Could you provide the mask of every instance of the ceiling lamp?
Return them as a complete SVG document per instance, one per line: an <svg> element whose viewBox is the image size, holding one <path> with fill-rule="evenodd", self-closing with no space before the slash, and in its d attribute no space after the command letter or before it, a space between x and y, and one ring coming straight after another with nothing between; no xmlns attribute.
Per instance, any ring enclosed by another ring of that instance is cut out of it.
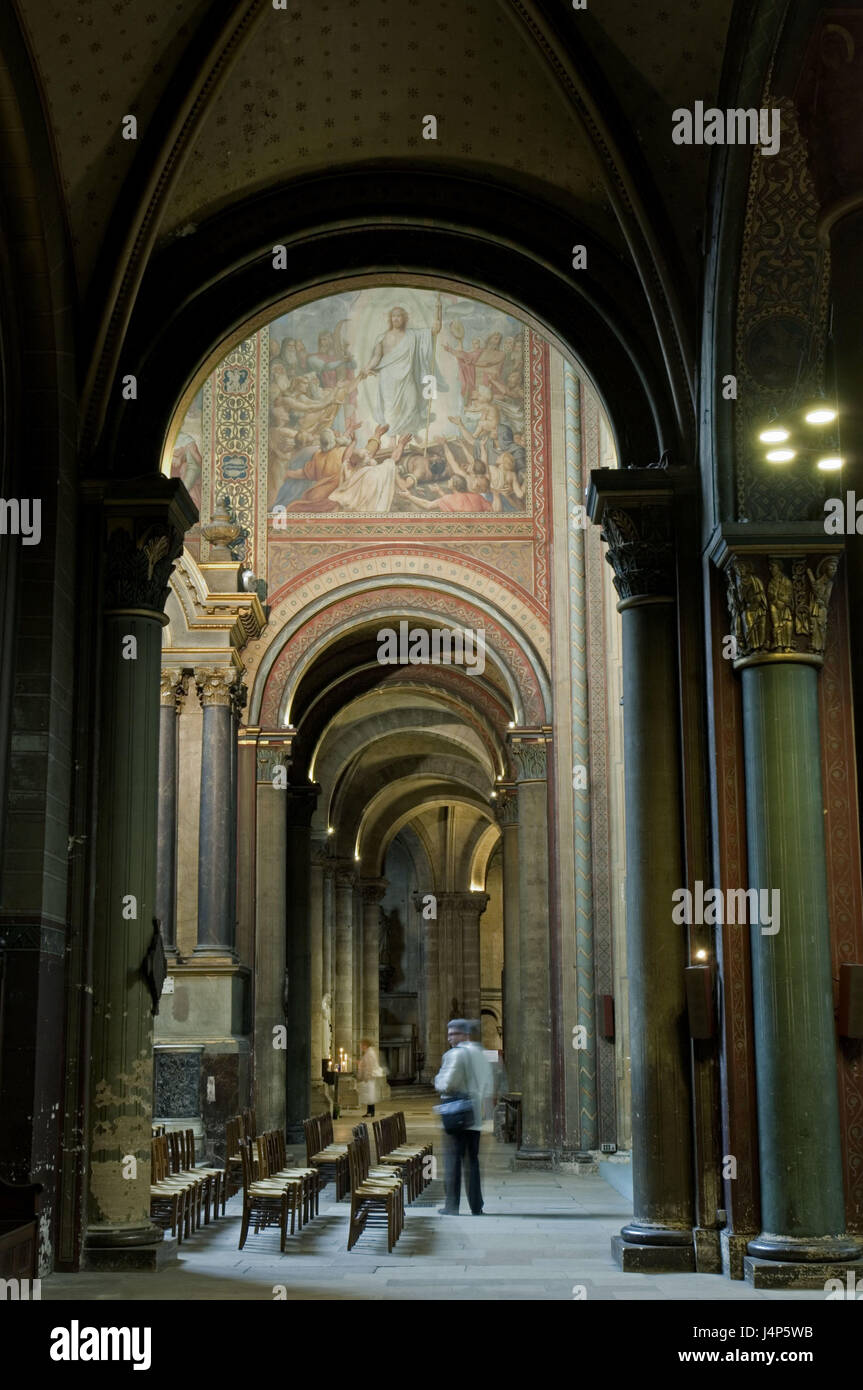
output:
<svg viewBox="0 0 863 1390"><path fill-rule="evenodd" d="M810 407L805 413L805 417L806 422L812 425L822 425L832 423L837 417L837 411L830 406L824 403L817 403Z"/></svg>
<svg viewBox="0 0 863 1390"><path fill-rule="evenodd" d="M843 466L843 459L838 456L825 456L818 460L817 467L823 471L835 471L839 469Z"/></svg>
<svg viewBox="0 0 863 1390"><path fill-rule="evenodd" d="M759 436L759 440L766 444L780 444L785 442L789 437L789 431L781 426L773 426L762 431Z"/></svg>
<svg viewBox="0 0 863 1390"><path fill-rule="evenodd" d="M766 460L772 463L783 463L788 462L795 457L795 450L786 448L781 448L772 450L766 454Z"/></svg>

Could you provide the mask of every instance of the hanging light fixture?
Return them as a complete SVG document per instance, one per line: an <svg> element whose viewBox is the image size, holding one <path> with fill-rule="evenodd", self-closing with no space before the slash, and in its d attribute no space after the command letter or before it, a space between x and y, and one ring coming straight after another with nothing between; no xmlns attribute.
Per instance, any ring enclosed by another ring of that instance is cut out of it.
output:
<svg viewBox="0 0 863 1390"><path fill-rule="evenodd" d="M842 467L844 460L839 456L824 456L817 461L817 467L822 471L836 471Z"/></svg>
<svg viewBox="0 0 863 1390"><path fill-rule="evenodd" d="M795 456L795 450L787 448L780 448L769 451L766 455L767 461L773 463L783 463L791 461Z"/></svg>

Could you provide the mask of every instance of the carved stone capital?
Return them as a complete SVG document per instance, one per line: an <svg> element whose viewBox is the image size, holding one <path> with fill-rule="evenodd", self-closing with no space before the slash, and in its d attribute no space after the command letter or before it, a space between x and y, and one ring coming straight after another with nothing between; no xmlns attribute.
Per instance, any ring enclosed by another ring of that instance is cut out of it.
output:
<svg viewBox="0 0 863 1390"><path fill-rule="evenodd" d="M547 738L543 735L531 735L526 737L517 735L510 735L510 746L517 768L517 778L519 783L531 781L545 781L547 777Z"/></svg>
<svg viewBox="0 0 863 1390"><path fill-rule="evenodd" d="M343 889L348 888L352 889L356 886L357 880L357 870L351 865L350 861L343 860L337 862L336 866L335 879L336 887Z"/></svg>
<svg viewBox="0 0 863 1390"><path fill-rule="evenodd" d="M671 509L660 503L655 505L623 506L607 506L603 512L601 537L608 545L606 559L614 571L614 584L621 601L643 598L673 597L675 590L675 560Z"/></svg>
<svg viewBox="0 0 863 1390"><path fill-rule="evenodd" d="M290 750L289 746L276 743L259 744L256 750L256 781L260 784L273 785L277 769L282 766L285 770L284 780L286 785L288 772L290 765Z"/></svg>
<svg viewBox="0 0 863 1390"><path fill-rule="evenodd" d="M518 824L518 795L517 784L498 784L496 788L496 794L494 810L496 818L502 827L516 825Z"/></svg>
<svg viewBox="0 0 863 1390"><path fill-rule="evenodd" d="M195 669L194 676L203 708L210 706L231 706L234 695L234 687L237 681L237 671L231 668L203 667Z"/></svg>
<svg viewBox="0 0 863 1390"><path fill-rule="evenodd" d="M362 879L360 885L364 905L373 905L381 902L385 896L388 885L388 881L384 879Z"/></svg>
<svg viewBox="0 0 863 1390"><path fill-rule="evenodd" d="M82 483L82 493L87 500L101 505L104 517L105 558L103 576L105 612L145 611L162 617L173 565L181 553L185 533L197 518L196 510L181 481L160 475L148 476L112 484L102 479Z"/></svg>
<svg viewBox="0 0 863 1390"><path fill-rule="evenodd" d="M186 689L188 678L180 668L169 668L161 672L160 679L160 706L165 707L172 707L179 713L186 694Z"/></svg>
<svg viewBox="0 0 863 1390"><path fill-rule="evenodd" d="M780 537L771 549L757 549L753 546L724 541L714 549L714 556L725 577L731 642L722 654L732 658L735 669L756 664L795 662L822 666L827 637L830 601L840 558L836 548L782 545Z"/></svg>

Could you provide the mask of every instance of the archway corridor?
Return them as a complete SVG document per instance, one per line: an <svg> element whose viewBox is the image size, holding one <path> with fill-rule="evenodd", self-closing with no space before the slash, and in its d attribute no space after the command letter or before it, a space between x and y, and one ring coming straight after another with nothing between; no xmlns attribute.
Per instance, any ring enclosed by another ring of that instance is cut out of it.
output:
<svg viewBox="0 0 863 1390"><path fill-rule="evenodd" d="M863 1277L863 643L863 477L860 86L863 14L812 0L670 0L658 14L636 0L439 0L432 18L422 0L177 0L168 7L123 0L8 0L0 15L0 581L0 1291L12 1300L40 1280L44 1302L377 1299L719 1302L853 1299Z"/></svg>

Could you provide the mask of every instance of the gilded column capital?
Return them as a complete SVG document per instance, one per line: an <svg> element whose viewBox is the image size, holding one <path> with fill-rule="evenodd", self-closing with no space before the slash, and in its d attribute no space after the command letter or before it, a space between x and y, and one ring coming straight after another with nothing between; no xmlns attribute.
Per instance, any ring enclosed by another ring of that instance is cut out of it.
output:
<svg viewBox="0 0 863 1390"><path fill-rule="evenodd" d="M176 713L180 713L185 696L188 678L180 668L170 668L161 670L160 679L160 706L165 707L173 707Z"/></svg>
<svg viewBox="0 0 863 1390"><path fill-rule="evenodd" d="M517 784L508 784L497 784L495 791L495 803L494 810L496 818L502 827L518 825L518 791Z"/></svg>
<svg viewBox="0 0 863 1390"><path fill-rule="evenodd" d="M833 544L793 544L794 537L753 538L753 544L735 536L724 536L713 547L712 556L724 574L732 643L731 653L735 670L752 665L791 662L822 666L826 644L830 603L842 548Z"/></svg>
<svg viewBox="0 0 863 1390"><path fill-rule="evenodd" d="M511 731L508 735L511 751L517 765L517 780L519 784L526 782L547 780L547 746L551 739L544 731Z"/></svg>
<svg viewBox="0 0 863 1390"><path fill-rule="evenodd" d="M245 683L239 680L232 686L230 698L232 712L239 723L243 710L246 706L248 702L248 689Z"/></svg>
<svg viewBox="0 0 863 1390"><path fill-rule="evenodd" d="M195 668L194 675L200 699L203 707L214 706L231 706L233 698L233 690L239 674L233 668L207 667Z"/></svg>

